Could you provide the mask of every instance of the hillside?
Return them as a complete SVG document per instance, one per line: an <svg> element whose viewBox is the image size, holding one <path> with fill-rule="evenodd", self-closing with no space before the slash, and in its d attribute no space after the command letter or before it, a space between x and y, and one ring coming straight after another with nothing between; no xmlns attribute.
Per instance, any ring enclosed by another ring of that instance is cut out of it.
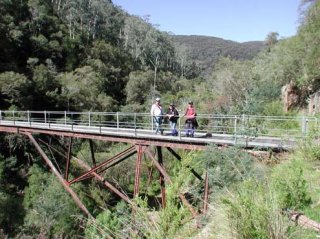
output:
<svg viewBox="0 0 320 239"><path fill-rule="evenodd" d="M30 126L42 120L59 123L89 121L99 127L114 126L112 112L125 123L121 125L128 128L132 123L149 128L153 126L150 110L155 98L160 97L164 110L173 102L179 110L179 137L175 140L185 140L185 118L183 110L192 99L200 121L196 133L204 132L207 126L232 134L250 134L250 138L270 132L280 135L280 128L294 136L296 132L307 132L302 143L293 154L280 156L269 150L266 157L257 157L237 147L228 148L211 145L204 151L187 150L153 146L119 143L103 141L95 134L96 140L77 139L75 133L68 136L37 134L27 135L0 133L0 238L142 238L236 238L316 238L316 233L302 230L288 220L286 213L292 211L302 213L319 223L320 168L319 127L301 120L263 124L260 118L254 122L249 119L249 115L285 118L298 115L304 111L298 105L288 112L283 111L282 87L290 83L295 92L302 92L299 102L308 102L309 89L320 90L320 0L308 1L297 35L278 41L276 32L268 36L265 42L249 42L241 43L208 36L173 36L159 30L145 17L131 15L113 5L111 0L84 1L80 0L8 0L0 2L0 114L1 125L6 127L5 116L19 122L23 117L29 119ZM204 205L204 182L197 179L191 171L208 180L208 213L202 216ZM62 177L52 173L43 161L43 151ZM86 218L73 199L84 204L93 218ZM77 164L77 158L94 168L86 174ZM194 218L182 201L188 202L201 216ZM70 186L79 199L70 196L64 186ZM89 180L97 172L104 180ZM236 122L239 117L248 127L240 127ZM166 206L161 205L164 185ZM202 228L208 229L206 236L200 235ZM200 120L202 114L208 115L211 119ZM320 113L316 113L314 122L319 122ZM206 132L202 137L210 137L210 132ZM230 115L225 122L222 115ZM231 127L222 127L226 122ZM163 126L169 129L167 121ZM144 160L149 156L152 161Z"/></svg>
<svg viewBox="0 0 320 239"><path fill-rule="evenodd" d="M246 60L251 59L257 55L264 47L264 43L261 41L256 41L240 43L233 41L215 37L204 36L190 35L191 36L183 35L173 35L172 38L176 45L184 45L188 52L188 58L191 60L196 62L198 66L200 66L202 70L203 76L210 74L214 65L220 57L230 57L236 60Z"/></svg>

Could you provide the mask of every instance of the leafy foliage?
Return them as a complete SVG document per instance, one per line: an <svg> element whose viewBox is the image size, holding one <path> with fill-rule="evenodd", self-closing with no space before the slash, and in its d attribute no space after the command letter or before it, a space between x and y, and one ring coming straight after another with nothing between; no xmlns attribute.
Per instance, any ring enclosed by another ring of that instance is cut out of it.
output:
<svg viewBox="0 0 320 239"><path fill-rule="evenodd" d="M94 0L90 1L74 0L6 0L0 2L0 109L26 110L113 111L147 112L155 95L161 96L165 104L174 102L181 111L190 98L195 102L198 112L218 114L249 114L282 115L281 102L281 87L291 81L303 91L301 107L305 105L308 95L320 89L319 78L319 4L319 0L303 1L304 10L297 35L286 39L278 39L279 34L275 32L268 33L265 42L254 42L238 43L217 38L201 36L172 36L160 31L150 23L148 17L131 16L113 5L112 1ZM106 235L89 224L86 232L88 237L105 235L123 237L129 234L138 237L173 237L192 234L184 220L189 220L189 214L177 198L177 193L186 191L194 193L191 199L195 206L200 205L202 191L197 189L198 184L189 177L187 165L195 167L200 172L208 168L210 184L222 194L225 190L238 189L225 201L232 227L240 238L285 237L288 227L286 221L278 214L281 208L309 210L314 200L309 190L305 166L293 163L287 168L276 168L272 173L273 181L264 185L261 181L265 176L265 172L257 171L251 157L237 149L220 151L214 147L203 154L202 166L183 161L182 172L174 161L169 159L165 166L170 174L175 176L167 193L168 201L167 208L158 211L149 209L150 199L156 200L161 188L157 182L149 183L147 174L142 174L140 209L136 224L130 224L129 210L119 203L119 199L110 193L103 193L97 183L76 184L75 190L83 189L81 198L98 219L99 228L109 223ZM23 138L12 135L1 138L0 177L0 220L1 230L10 236L79 237L84 235L79 227L81 222L73 220L72 216L78 216L79 212L69 197L53 178L37 166L38 159ZM131 195L133 190L134 162L129 160L127 164L116 167L106 173ZM316 132L314 137L300 148L304 159L317 162L320 154L317 146L309 143L318 140ZM102 143L98 148L98 160L102 160L123 146ZM89 150L79 141L74 148L75 153L89 155ZM150 172L156 169L145 161L142 167ZM121 236L113 233L120 228L122 229ZM217 195L213 193L210 198L217 199ZM107 205L110 210L100 211ZM75 168L72 173L77 174L79 169ZM141 231L135 234L138 225ZM261 179L253 180L258 174ZM276 232L277 225L282 229ZM270 192L270 183L274 189ZM159 202L152 205L157 208Z"/></svg>
<svg viewBox="0 0 320 239"><path fill-rule="evenodd" d="M115 238L115 235L117 235L117 232L120 228L120 224L116 216L111 212L107 209L106 208L103 212L98 215L94 221L89 221L89 226L86 227L85 233L85 237L89 239L92 238L101 238L110 237Z"/></svg>
<svg viewBox="0 0 320 239"><path fill-rule="evenodd" d="M308 191L308 187L307 182L303 174L303 165L298 161L291 161L274 170L273 179L275 190L279 192L279 205L284 209L297 210L302 209L308 206L312 203L310 195Z"/></svg>
<svg viewBox="0 0 320 239"><path fill-rule="evenodd" d="M236 189L235 193L223 198L223 203L226 205L228 214L229 222L232 229L234 238L288 238L287 231L290 225L287 219L281 216L281 209L277 203L274 191L270 190L267 184L264 185L254 180L247 180Z"/></svg>
<svg viewBox="0 0 320 239"><path fill-rule="evenodd" d="M79 225L78 226L75 217L79 214L79 210L55 177L45 172L40 168L35 165L30 169L29 186L26 188L24 200L24 205L27 211L24 221L24 233L33 235L36 233L43 236L62 235L73 235L77 233Z"/></svg>
<svg viewBox="0 0 320 239"><path fill-rule="evenodd" d="M256 173L255 170L254 162L251 156L245 152L239 149L235 148L220 150L213 146L210 146L201 156L206 160L203 160L203 168L207 169L209 176L209 182L210 186L216 189L221 189L229 187L229 186L245 180L246 178L255 176Z"/></svg>
<svg viewBox="0 0 320 239"><path fill-rule="evenodd" d="M31 105L31 100L29 94L28 96L28 92L31 88L31 82L23 75L18 73L12 72L5 72L0 74L1 105L3 105L3 107L9 107L12 105L14 105L20 108L24 109L28 109Z"/></svg>
<svg viewBox="0 0 320 239"><path fill-rule="evenodd" d="M187 61L184 64L192 65L192 62L198 62L198 65L202 71L202 75L206 76L210 75L213 68L219 60L221 58L227 57L236 60L249 60L255 57L263 48L263 42L248 42L240 43L215 37L201 36L197 36L193 35L189 36L177 35L173 35L172 38L176 45L186 48L185 52Z"/></svg>

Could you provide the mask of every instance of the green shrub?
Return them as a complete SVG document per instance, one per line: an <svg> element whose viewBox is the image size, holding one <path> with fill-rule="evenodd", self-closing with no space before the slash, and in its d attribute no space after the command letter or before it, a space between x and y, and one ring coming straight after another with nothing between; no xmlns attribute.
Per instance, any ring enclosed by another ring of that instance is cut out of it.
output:
<svg viewBox="0 0 320 239"><path fill-rule="evenodd" d="M120 228L120 223L116 215L111 212L110 210L106 209L99 214L95 220L89 220L86 228L85 229L85 238L91 239L106 238L120 238L117 232Z"/></svg>
<svg viewBox="0 0 320 239"><path fill-rule="evenodd" d="M159 239L166 238L176 238L183 234L187 237L190 236L192 230L188 227L184 228L191 218L189 210L183 205L178 195L184 192L189 192L190 183L192 179L190 168L195 168L192 161L193 154L189 154L181 160L181 167L174 168L176 170L171 178L172 182L171 184L166 184L166 206L159 211L152 210L148 209L145 201L137 199L139 207L137 208L135 222L135 227L139 229L141 236L140 238L155 238Z"/></svg>
<svg viewBox="0 0 320 239"><path fill-rule="evenodd" d="M318 130L315 130L313 128L309 136L303 139L298 145L296 152L297 156L303 159L310 161L320 161L320 152L319 141L318 137L319 133Z"/></svg>
<svg viewBox="0 0 320 239"><path fill-rule="evenodd" d="M304 166L302 161L294 160L290 161L282 164L275 168L271 176L272 183L274 190L276 190L278 194L278 199L282 209L287 209L294 210L303 209L311 204L311 198L310 194L308 190L307 183L306 179L304 177L303 170L303 166Z"/></svg>
<svg viewBox="0 0 320 239"><path fill-rule="evenodd" d="M267 116L277 116L282 115L284 114L283 109L283 103L279 100L275 101L273 101L269 103L266 103L263 112L263 114Z"/></svg>
<svg viewBox="0 0 320 239"><path fill-rule="evenodd" d="M27 235L32 235L41 234L50 237L54 235L58 237L63 235L66 236L76 235L79 233L80 221L75 221L74 218L80 214L79 209L60 183L52 173L48 173L35 164L30 168L30 176L28 180L29 185L25 188L24 206L26 213L24 220L23 232ZM74 186L75 192L79 188L79 184Z"/></svg>
<svg viewBox="0 0 320 239"><path fill-rule="evenodd" d="M242 181L249 177L253 176L255 173L254 160L250 155L239 148L233 147L228 148L224 149L219 149L215 146L211 146L205 151L200 155L203 163L203 168L207 168L209 176L209 181L210 187L213 187L217 189L220 189Z"/></svg>
<svg viewBox="0 0 320 239"><path fill-rule="evenodd" d="M268 238L286 238L286 232L288 228L287 218L281 215L281 211L276 199L275 193L267 185L251 179L249 179L238 186L234 193L230 192L229 196L224 196L222 201L226 208L230 226L230 230L234 233L233 238L257 239L259 238L263 239Z"/></svg>

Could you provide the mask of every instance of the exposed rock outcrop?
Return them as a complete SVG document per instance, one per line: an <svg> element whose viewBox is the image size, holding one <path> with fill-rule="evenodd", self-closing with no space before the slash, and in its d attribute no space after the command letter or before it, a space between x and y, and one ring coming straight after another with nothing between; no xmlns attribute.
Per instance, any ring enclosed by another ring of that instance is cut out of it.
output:
<svg viewBox="0 0 320 239"><path fill-rule="evenodd" d="M313 115L320 112L320 91L317 92L309 96L308 114Z"/></svg>
<svg viewBox="0 0 320 239"><path fill-rule="evenodd" d="M294 107L298 105L299 105L300 99L300 91L298 87L292 82L290 82L290 83L282 87L282 97L284 105L284 111L287 112Z"/></svg>

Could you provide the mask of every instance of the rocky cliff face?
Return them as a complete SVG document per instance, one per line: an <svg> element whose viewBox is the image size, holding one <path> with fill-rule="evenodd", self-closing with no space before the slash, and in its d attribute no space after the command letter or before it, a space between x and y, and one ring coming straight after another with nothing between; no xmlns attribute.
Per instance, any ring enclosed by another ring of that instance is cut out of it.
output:
<svg viewBox="0 0 320 239"><path fill-rule="evenodd" d="M300 91L298 87L294 85L291 81L290 83L282 87L282 98L284 105L284 111L287 112L296 106L299 105L300 101Z"/></svg>

